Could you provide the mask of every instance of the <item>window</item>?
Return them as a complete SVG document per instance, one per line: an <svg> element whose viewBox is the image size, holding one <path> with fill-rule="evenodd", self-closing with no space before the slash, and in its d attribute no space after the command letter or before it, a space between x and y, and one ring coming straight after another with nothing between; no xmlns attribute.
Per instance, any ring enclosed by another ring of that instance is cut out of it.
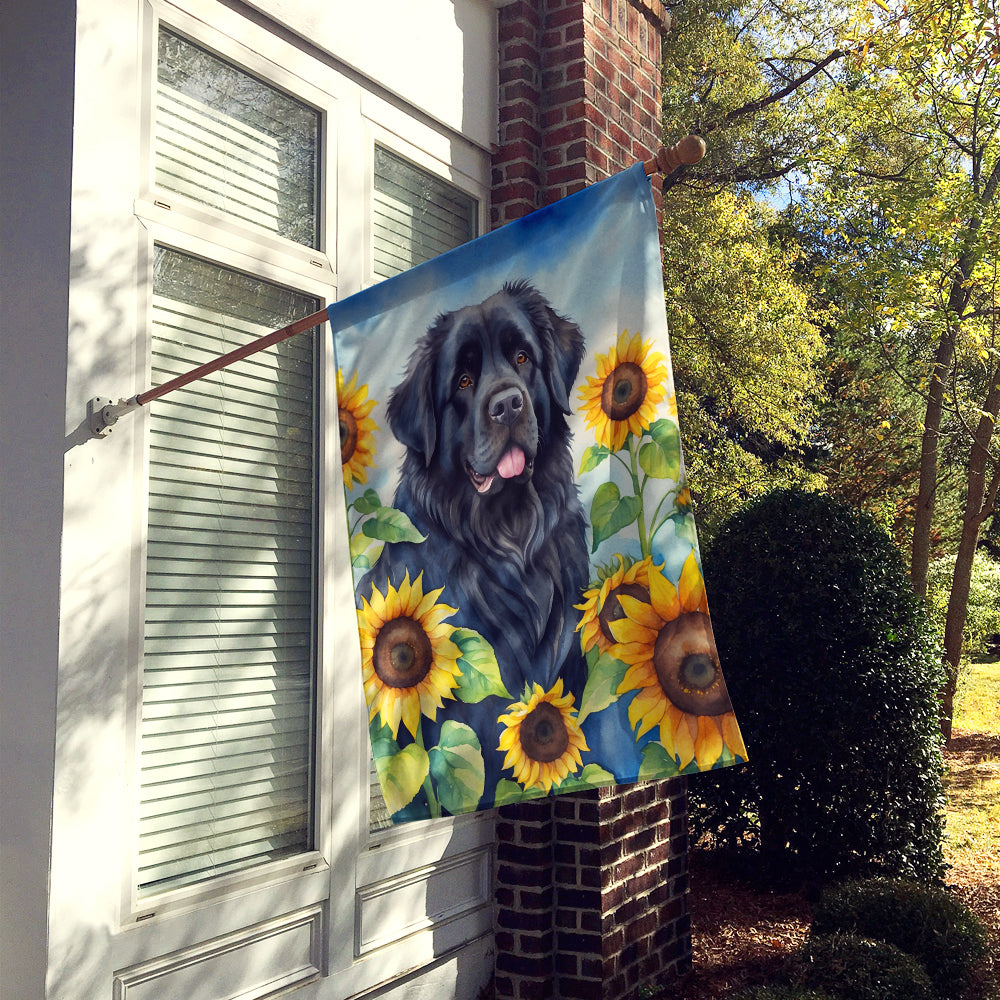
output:
<svg viewBox="0 0 1000 1000"><path fill-rule="evenodd" d="M319 113L248 73L199 48L163 26L159 29L155 122L155 183L160 188L222 211L233 218L310 247L318 247Z"/></svg>
<svg viewBox="0 0 1000 1000"><path fill-rule="evenodd" d="M415 166L381 146L376 144L374 166L373 240L374 272L379 279L389 278L468 241L477 235L477 206L475 200L454 186Z"/></svg>
<svg viewBox="0 0 1000 1000"><path fill-rule="evenodd" d="M140 895L241 869L311 848L315 504L314 465L315 414L313 337L305 333L165 396L151 411L141 754L141 795L138 862ZM154 261L152 376L156 385L317 309L315 299L159 246Z"/></svg>
<svg viewBox="0 0 1000 1000"><path fill-rule="evenodd" d="M152 405L149 417L149 475L140 749L140 798L136 880L139 899L313 849L313 757L316 686L316 599L318 363L314 333L300 335L175 391ZM159 28L153 155L157 192L171 192L214 212L220 223L240 225L251 239L257 230L315 248L319 234L320 113L163 26ZM151 382L155 386L318 309L317 297L167 246L156 245L153 256ZM224 233L211 231L203 242L207 257Z"/></svg>
<svg viewBox="0 0 1000 1000"><path fill-rule="evenodd" d="M203 967L221 989L271 994L274 984L321 979L324 1000L359 994L481 938L491 929L491 823L483 816L441 820L431 829L382 829L389 824L380 793L367 781L370 763L339 462L333 349L326 327L285 341L155 400L136 415L136 458L143 492L130 550L135 574L131 640L138 668L131 678L132 786L121 800L131 822L114 959L123 996L137 983L185 996ZM140 389L161 383L477 235L489 173L488 154L377 93L315 49L213 0L154 0L146 6L144 168L134 210L141 224Z"/></svg>

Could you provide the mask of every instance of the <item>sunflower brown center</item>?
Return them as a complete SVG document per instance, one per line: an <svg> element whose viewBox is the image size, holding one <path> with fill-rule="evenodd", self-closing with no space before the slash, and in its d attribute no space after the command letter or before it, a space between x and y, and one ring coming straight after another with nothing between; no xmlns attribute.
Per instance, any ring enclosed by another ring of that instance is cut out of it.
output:
<svg viewBox="0 0 1000 1000"><path fill-rule="evenodd" d="M623 362L606 378L602 389L601 406L605 414L612 420L625 420L638 410L644 401L647 390L647 379L642 367L632 362Z"/></svg>
<svg viewBox="0 0 1000 1000"><path fill-rule="evenodd" d="M343 464L347 463L353 455L358 442L358 426L354 415L348 410L344 408L339 408L338 413L340 442Z"/></svg>
<svg viewBox="0 0 1000 1000"><path fill-rule="evenodd" d="M685 712L696 715L715 716L731 711L731 703L718 660L718 656L708 616L699 612L684 613L660 630L654 646L653 665L664 693L675 706Z"/></svg>
<svg viewBox="0 0 1000 1000"><path fill-rule="evenodd" d="M569 744L569 734L563 717L559 709L547 702L541 702L522 720L520 728L520 743L525 754L534 761L547 763L557 759L565 752Z"/></svg>
<svg viewBox="0 0 1000 1000"><path fill-rule="evenodd" d="M611 628L611 623L620 620L626 616L619 599L622 595L631 597L646 604L650 602L650 594L648 589L637 584L625 583L612 589L607 596L603 604L598 620L601 631L608 641L613 643L618 641Z"/></svg>
<svg viewBox="0 0 1000 1000"><path fill-rule="evenodd" d="M430 641L421 625L410 617L398 617L387 622L381 627L375 641L373 652L373 667L376 674L385 685L396 688L409 688L419 684L430 671L433 657Z"/></svg>

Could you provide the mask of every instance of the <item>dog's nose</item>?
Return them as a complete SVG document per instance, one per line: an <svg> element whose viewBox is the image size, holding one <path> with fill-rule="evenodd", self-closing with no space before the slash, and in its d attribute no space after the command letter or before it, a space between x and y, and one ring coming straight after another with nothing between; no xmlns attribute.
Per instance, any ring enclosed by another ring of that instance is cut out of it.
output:
<svg viewBox="0 0 1000 1000"><path fill-rule="evenodd" d="M515 387L496 392L489 400L489 415L492 420L502 425L509 426L514 422L521 413L524 401L521 391Z"/></svg>

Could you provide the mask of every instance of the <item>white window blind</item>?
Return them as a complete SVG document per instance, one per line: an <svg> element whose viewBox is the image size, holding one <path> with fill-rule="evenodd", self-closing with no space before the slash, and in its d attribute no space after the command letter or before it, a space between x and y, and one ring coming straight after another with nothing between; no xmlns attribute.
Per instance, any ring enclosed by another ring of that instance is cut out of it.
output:
<svg viewBox="0 0 1000 1000"><path fill-rule="evenodd" d="M310 247L318 246L317 214L320 116L317 111L161 26L160 31L155 116L155 183L160 190L174 192L249 224Z"/></svg>
<svg viewBox="0 0 1000 1000"><path fill-rule="evenodd" d="M388 278L460 245L477 236L477 201L458 188L419 168L384 148L375 146L373 225L374 272L380 279Z"/></svg>
<svg viewBox="0 0 1000 1000"><path fill-rule="evenodd" d="M314 451L316 421L314 332L292 338L150 404L149 509L140 751L141 793L138 862L140 895L196 882L311 848L314 703L314 581L316 497ZM152 355L152 384L156 385L319 308L312 297L158 246L154 264Z"/></svg>
<svg viewBox="0 0 1000 1000"><path fill-rule="evenodd" d="M477 201L456 187L421 169L386 149L376 145L374 173L373 234L374 273L381 279L388 278L473 239L478 233ZM391 818L383 797L373 759L370 763L370 794L369 825L372 832L391 826Z"/></svg>

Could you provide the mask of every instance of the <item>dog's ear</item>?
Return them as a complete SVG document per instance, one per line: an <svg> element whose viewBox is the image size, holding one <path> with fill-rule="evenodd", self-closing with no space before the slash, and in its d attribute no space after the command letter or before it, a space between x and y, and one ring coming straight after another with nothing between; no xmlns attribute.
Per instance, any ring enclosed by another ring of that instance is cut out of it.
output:
<svg viewBox="0 0 1000 1000"><path fill-rule="evenodd" d="M528 282L521 281L505 287L506 291L514 297L531 320L545 351L545 376L551 396L566 415L572 412L569 397L585 353L585 341L578 325L555 312L544 297Z"/></svg>
<svg viewBox="0 0 1000 1000"><path fill-rule="evenodd" d="M392 432L401 443L422 455L427 466L431 463L437 444L437 421L433 397L436 354L433 343L443 321L442 317L437 322L418 344L410 358L404 379L393 391L387 407L387 417Z"/></svg>
<svg viewBox="0 0 1000 1000"><path fill-rule="evenodd" d="M551 325L555 359L555 365L548 370L549 387L554 398L565 414L570 414L572 410L569 397L585 353L585 344L583 336L577 324L559 315L546 304L549 321Z"/></svg>

